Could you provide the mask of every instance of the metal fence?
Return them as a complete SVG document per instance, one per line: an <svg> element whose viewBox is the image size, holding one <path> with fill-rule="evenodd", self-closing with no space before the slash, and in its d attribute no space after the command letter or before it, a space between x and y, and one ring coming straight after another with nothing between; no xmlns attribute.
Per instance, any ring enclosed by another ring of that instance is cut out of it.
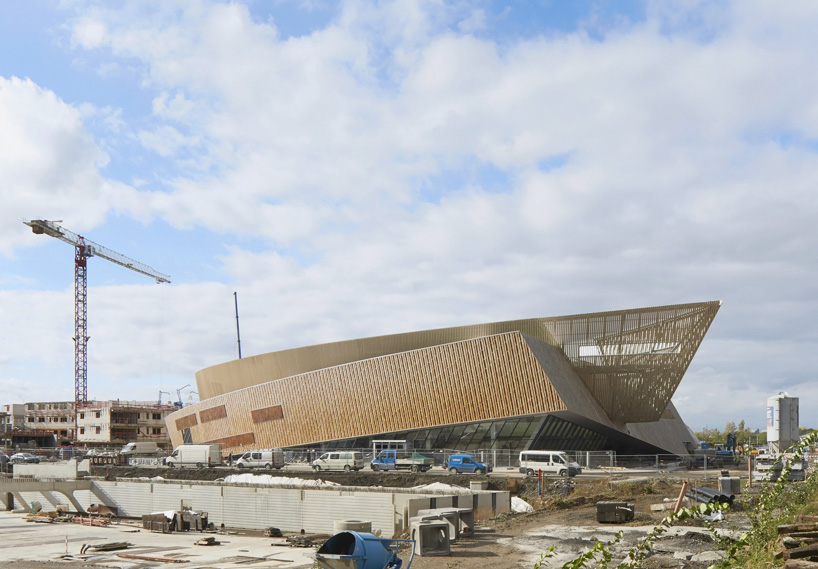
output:
<svg viewBox="0 0 818 569"><path fill-rule="evenodd" d="M657 473L680 471L711 471L715 473L725 469L746 468L746 459L734 460L733 458L695 455L685 456L657 454L651 455L624 455L611 451L566 451L567 458L578 463L583 471L606 473L650 472ZM491 464L494 473L519 472L519 450L497 449L482 449L465 451L457 449L425 450L421 449L407 449L407 452L416 452L434 460L434 467L446 468L449 457L454 454L465 454L473 456L478 461ZM323 454L329 452L360 451L367 463L373 458L373 448L355 448L357 449L307 450L284 451L287 464L297 464L308 465Z"/></svg>

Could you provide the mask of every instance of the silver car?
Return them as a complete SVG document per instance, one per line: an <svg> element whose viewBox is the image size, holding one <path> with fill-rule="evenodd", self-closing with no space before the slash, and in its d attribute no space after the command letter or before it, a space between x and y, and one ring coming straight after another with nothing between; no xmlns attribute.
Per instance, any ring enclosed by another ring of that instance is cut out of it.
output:
<svg viewBox="0 0 818 569"><path fill-rule="evenodd" d="M10 457L10 461L15 464L22 463L39 463L41 459L29 453L22 452L14 454Z"/></svg>

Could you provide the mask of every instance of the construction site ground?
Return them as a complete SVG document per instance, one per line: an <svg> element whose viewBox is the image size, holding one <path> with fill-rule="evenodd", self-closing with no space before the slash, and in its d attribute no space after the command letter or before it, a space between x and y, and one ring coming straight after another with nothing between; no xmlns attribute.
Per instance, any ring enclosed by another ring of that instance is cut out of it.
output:
<svg viewBox="0 0 818 569"><path fill-rule="evenodd" d="M624 533L621 543L614 548L614 562L670 512L650 510L652 505L673 503L679 496L683 481L688 480L690 485L717 487L717 478L711 473L708 480L694 473L592 476L579 475L569 496L560 496L563 480L551 478L539 485L536 479L494 474L488 477L489 489L509 491L533 506L534 512L506 514L494 519L478 520L474 535L452 542L449 556L416 556L411 564L413 569L500 569L533 568L543 552L555 545L556 555L544 562L542 568L558 567L584 550L593 547L595 540L608 541L621 529ZM228 555L227 543L219 547L193 547L192 543L202 534L174 534L160 537L176 540L178 547L195 555L183 567L201 569L208 567L230 568L313 567L310 558L314 550L291 548L292 554L272 553L273 540L257 532L242 530L214 537L233 543L240 551ZM39 548L36 555L16 556L21 550L8 517L0 515L0 555L3 566L15 569L42 569L48 567L120 567L124 569L180 566L146 561L124 560L112 554L84 560L77 555L79 546L73 537L69 545L70 557L62 556L62 544ZM643 562L643 567L658 569L699 569L713 564L718 554L712 538L701 522L691 522L669 532L669 536L658 540L650 557ZM467 488L475 476L360 472L356 473L273 472L276 474L328 480L351 486L414 487L436 481ZM216 480L240 471L219 468L198 470L190 469L108 467L92 474L123 478L154 477L193 480ZM636 505L633 521L617 524L597 522L597 503L602 501L617 501ZM728 533L738 533L748 525L743 503L754 495L745 493L738 496L724 520L714 523ZM7 514L18 518L28 534L40 531L41 524L26 524L19 514ZM138 534L129 529L110 539L126 541ZM83 527L85 538L97 532L106 532L105 528ZM122 520L118 527L127 527L127 520ZM138 528L138 521L132 520L133 527ZM152 535L143 531L140 537Z"/></svg>

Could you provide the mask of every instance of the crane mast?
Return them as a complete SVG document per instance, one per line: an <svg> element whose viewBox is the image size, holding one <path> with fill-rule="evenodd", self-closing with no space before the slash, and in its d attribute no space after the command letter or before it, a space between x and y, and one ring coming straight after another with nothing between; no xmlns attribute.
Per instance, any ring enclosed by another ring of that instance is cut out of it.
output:
<svg viewBox="0 0 818 569"><path fill-rule="evenodd" d="M75 316L74 320L75 366L75 406L74 439L78 436L77 413L79 409L87 405L87 345L89 337L87 331L87 258L97 256L134 271L153 278L159 283L170 283L170 277L155 270L150 267L84 238L60 226L56 222L45 220L24 220L23 223L29 226L35 234L44 234L61 240L75 247Z"/></svg>

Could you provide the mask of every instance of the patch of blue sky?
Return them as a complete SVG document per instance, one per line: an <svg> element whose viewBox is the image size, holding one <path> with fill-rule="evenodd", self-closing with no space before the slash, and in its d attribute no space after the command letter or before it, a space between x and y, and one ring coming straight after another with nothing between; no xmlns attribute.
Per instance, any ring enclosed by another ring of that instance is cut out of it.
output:
<svg viewBox="0 0 818 569"><path fill-rule="evenodd" d="M131 115L141 115L151 113L155 93L143 88L143 80L147 73L142 63L133 59L114 58L105 48L91 51L78 49L67 54L70 58L70 68L59 85L58 95L67 102L73 104L90 103L100 108L110 107L112 101L116 101L116 107Z"/></svg>
<svg viewBox="0 0 818 569"><path fill-rule="evenodd" d="M253 19L260 24L274 25L282 40L294 37L299 37L311 34L316 30L324 28L336 18L339 12L339 3L319 0L280 0L276 1L258 0L248 0L246 3Z"/></svg>
<svg viewBox="0 0 818 569"><path fill-rule="evenodd" d="M268 254L274 252L294 261L304 268L320 260L318 253L293 245L288 245L274 242L268 238L237 232L216 232L197 226L187 229L176 229L163 220L158 219L145 224L126 216L111 216L105 224L88 233L87 238L117 252L149 266L159 272L170 276L172 283L197 282L213 282L229 284L234 280L224 270L222 259L234 248L254 254ZM149 278L111 263L100 261L109 265L101 270L94 284L139 284L150 280ZM89 272L89 285L92 280Z"/></svg>
<svg viewBox="0 0 818 569"><path fill-rule="evenodd" d="M683 37L701 44L711 43L718 38L727 27L729 20L727 5L725 1L717 0L705 4L693 3L688 4L667 2L667 4L657 3L660 8L654 15L658 22L658 32L665 37Z"/></svg>
<svg viewBox="0 0 818 569"><path fill-rule="evenodd" d="M323 252L317 250L301 247L297 245L289 246L284 246L278 245L273 249L268 245L263 252L268 254L274 251L277 254L294 262L301 268L307 268L315 265L321 261L323 257ZM328 233L333 228L330 226L325 226L322 231ZM344 228L345 232L349 232L348 228Z"/></svg>
<svg viewBox="0 0 818 569"><path fill-rule="evenodd" d="M0 36L4 45L0 52L0 76L29 78L41 88L52 91L67 104L77 108L88 102L101 112L83 116L83 124L110 159L104 170L104 174L129 183L145 177L141 163L144 154L129 142L127 122L133 117L150 113L152 96L139 86L139 76L123 72L112 65L107 51L91 52L72 49L62 26L64 13L53 10L53 3L3 3L0 7ZM101 68L108 68L108 73L100 73ZM111 101L116 101L116 108L111 108ZM130 167L132 172L124 172Z"/></svg>
<svg viewBox="0 0 818 569"><path fill-rule="evenodd" d="M774 138L781 147L785 149L796 148L809 150L813 152L818 152L818 139L806 137L803 132L790 131L788 132L784 132Z"/></svg>
<svg viewBox="0 0 818 569"><path fill-rule="evenodd" d="M549 172L564 167L570 160L572 156L572 153L568 152L566 153L553 155L540 159L537 164L538 170L542 172Z"/></svg>
<svg viewBox="0 0 818 569"><path fill-rule="evenodd" d="M516 171L512 169L504 169L492 163L473 158L464 162L455 168L443 168L439 172L419 178L417 182L418 199L422 203L430 203L437 204L448 194L469 189L478 189L490 194L507 193L514 191ZM537 163L537 169L543 172L550 172L563 167L570 162L573 153L567 152L542 158Z"/></svg>
<svg viewBox="0 0 818 569"><path fill-rule="evenodd" d="M356 68L355 62L350 62L344 65L345 70L361 84L373 89L379 90L382 94L396 97L400 95L401 84L405 80L407 71L404 67L395 64L393 47L384 43L375 41L367 46L368 67L362 70Z"/></svg>
<svg viewBox="0 0 818 569"><path fill-rule="evenodd" d="M479 162L471 169L470 178L471 185L475 185L490 193L504 193L510 191L513 185L512 172L500 168L494 164L489 162Z"/></svg>
<svg viewBox="0 0 818 569"><path fill-rule="evenodd" d="M501 41L507 41L559 34L570 34L581 32L596 40L603 40L609 31L645 21L647 17L645 0L521 0L513 2L498 0L489 0L484 4L486 28L475 33L479 36L491 36Z"/></svg>
<svg viewBox="0 0 818 569"><path fill-rule="evenodd" d="M138 138L138 133L131 133L135 136L107 137L104 133L96 139L101 148L108 155L108 162L99 170L103 176L135 187L152 191L170 192L173 188L173 182L181 176L195 180L222 174L223 163L206 159L207 148L199 146L180 146L169 156L162 155L142 144Z"/></svg>
<svg viewBox="0 0 818 569"><path fill-rule="evenodd" d="M117 101L117 106L131 109L137 113L151 112L151 96L140 88L141 75L121 66L140 65L135 61L114 61L107 49L89 51L71 47L65 29L64 12L53 9L55 4L48 2L5 2L0 5L0 35L3 47L0 51L0 76L29 78L41 87L53 91L66 103L76 106L82 103L89 103L104 108L111 101Z"/></svg>
<svg viewBox="0 0 818 569"><path fill-rule="evenodd" d="M6 77L15 76L22 78L29 77L39 84L44 85L47 77L50 82L68 75L65 68L69 67L70 59L58 44L58 35L56 31L61 23L61 19L51 8L51 3L3 2L0 6L0 35L4 47L0 51L0 74Z"/></svg>
<svg viewBox="0 0 818 569"><path fill-rule="evenodd" d="M3 272L0 276L0 290L17 290L23 288L27 290L44 291L63 291L73 289L74 281L74 249L69 245L56 239L43 236L38 236L42 241L39 246L35 246L28 248L18 247L15 251L15 256L11 259L3 259ZM31 232L30 228L20 223L20 230Z"/></svg>
<svg viewBox="0 0 818 569"><path fill-rule="evenodd" d="M237 245L241 238L234 235L213 232L200 227L179 230L160 218L144 223L125 215L111 215L104 224L90 231L84 237L146 265L163 274L169 275L173 283L196 282L228 282L230 278L224 273L220 257L227 253L230 246ZM110 265L99 269L99 274L94 276L95 284L139 284L151 281L148 277L100 259L98 263ZM69 222L65 220L64 226L70 230ZM89 268L89 284L92 275Z"/></svg>
<svg viewBox="0 0 818 569"><path fill-rule="evenodd" d="M645 0L523 0L512 2L505 2L498 0L483 0L463 4L449 3L450 10L445 21L435 33L471 34L478 38L498 44L501 52L506 47L533 38L578 33L601 42L611 30L617 30L645 21L647 17ZM379 86L389 92L397 92L404 77L400 67L393 65L394 46L376 34L369 39L369 56ZM482 10L482 18L473 17L478 10Z"/></svg>
<svg viewBox="0 0 818 569"><path fill-rule="evenodd" d="M813 152L818 152L818 138L809 138L804 132L792 130L783 130L772 132L759 132L748 134L743 137L744 141L752 145L763 145L774 144L785 150L792 149L796 149L807 150Z"/></svg>
<svg viewBox="0 0 818 569"><path fill-rule="evenodd" d="M227 282L219 257L227 251L227 246L234 238L217 234L198 228L179 231L160 219L145 224L125 215L111 215L105 223L88 231L79 231L69 218L58 224L70 231L81 234L85 239L132 259L170 277L173 283L206 281ZM43 235L37 237L42 241L38 246L18 249L15 257L8 265L15 278L0 279L0 288L18 288L21 281L26 282L29 289L61 291L72 289L74 280L74 246L59 240ZM101 258L91 258L88 262L87 278L88 286L129 285L150 284L156 282L151 278ZM21 231L31 231L21 223Z"/></svg>
<svg viewBox="0 0 818 569"><path fill-rule="evenodd" d="M418 198L423 203L430 203L437 204L448 194L472 188L478 188L487 193L504 193L513 190L513 171L503 169L492 163L472 159L460 165L456 168L445 168L434 174L425 176L419 179L417 183Z"/></svg>

